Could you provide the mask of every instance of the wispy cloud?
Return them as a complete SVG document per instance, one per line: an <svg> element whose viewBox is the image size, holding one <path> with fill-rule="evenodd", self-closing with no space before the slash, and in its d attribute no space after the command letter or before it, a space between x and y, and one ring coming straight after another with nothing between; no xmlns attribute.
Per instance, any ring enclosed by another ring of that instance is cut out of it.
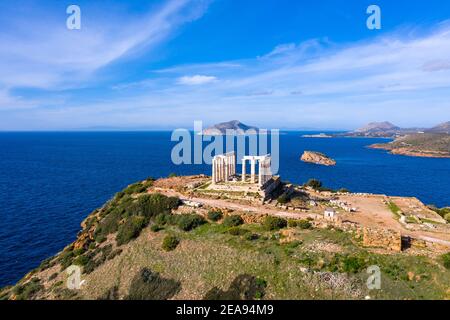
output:
<svg viewBox="0 0 450 320"><path fill-rule="evenodd" d="M103 9L109 11L105 14L93 15L83 15L82 26L81 30L67 30L65 24L65 11L45 10L33 5L33 1L29 3L33 10L27 10L18 14L13 4L2 9L0 16L1 22L0 36L0 88L7 88L23 87L49 89L70 87L76 85L85 85L91 78L96 71L124 57L143 51L147 52L163 41L170 37L171 33L183 23L194 20L203 14L207 1L179 0L170 0L146 13L140 15L123 13L120 8L108 7ZM90 12L87 9L81 12Z"/></svg>
<svg viewBox="0 0 450 320"><path fill-rule="evenodd" d="M194 75L192 76L183 76L179 78L178 78L177 82L180 84L185 85L202 85L210 83L217 81L217 77L213 76L199 75Z"/></svg>

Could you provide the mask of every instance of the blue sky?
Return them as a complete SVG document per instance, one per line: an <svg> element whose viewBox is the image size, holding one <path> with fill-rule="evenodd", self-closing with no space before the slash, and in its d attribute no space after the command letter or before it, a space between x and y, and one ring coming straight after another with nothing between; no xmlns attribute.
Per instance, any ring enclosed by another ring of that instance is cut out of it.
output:
<svg viewBox="0 0 450 320"><path fill-rule="evenodd" d="M450 1L325 0L317 1L267 0L199 0L135 1L88 0L84 1L4 0L0 2L0 130L151 129L192 128L194 120L203 120L206 125L234 119L265 128L298 129L351 129L372 121L389 120L400 126L430 126L450 120ZM379 5L382 12L382 30L369 30L366 26L366 9L371 4ZM82 15L81 30L67 30L66 25L66 8L71 4L79 5Z"/></svg>

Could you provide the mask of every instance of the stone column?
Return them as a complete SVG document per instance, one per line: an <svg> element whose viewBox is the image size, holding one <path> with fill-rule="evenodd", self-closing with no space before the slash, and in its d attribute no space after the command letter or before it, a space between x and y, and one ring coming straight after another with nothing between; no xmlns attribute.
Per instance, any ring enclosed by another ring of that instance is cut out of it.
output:
<svg viewBox="0 0 450 320"><path fill-rule="evenodd" d="M229 163L228 158L229 160L228 156L225 156L224 159L224 181L227 182L228 182L229 178Z"/></svg>
<svg viewBox="0 0 450 320"><path fill-rule="evenodd" d="M244 159L242 159L242 182L245 182L246 180L246 160Z"/></svg>
<svg viewBox="0 0 450 320"><path fill-rule="evenodd" d="M212 163L212 183L214 184L216 181L215 163L215 158L213 158Z"/></svg>
<svg viewBox="0 0 450 320"><path fill-rule="evenodd" d="M250 162L251 164L251 183L255 183L255 171L256 161L253 157Z"/></svg>
<svg viewBox="0 0 450 320"><path fill-rule="evenodd" d="M263 161L259 160L261 161L258 161L258 185L261 186L263 185Z"/></svg>

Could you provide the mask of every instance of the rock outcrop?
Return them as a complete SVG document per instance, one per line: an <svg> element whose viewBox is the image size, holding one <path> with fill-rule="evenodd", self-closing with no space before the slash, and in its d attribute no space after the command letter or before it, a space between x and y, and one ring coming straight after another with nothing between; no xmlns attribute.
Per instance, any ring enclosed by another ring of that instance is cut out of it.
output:
<svg viewBox="0 0 450 320"><path fill-rule="evenodd" d="M336 165L336 161L330 158L322 153L311 151L305 151L301 157L301 160L304 162L327 166L332 166Z"/></svg>

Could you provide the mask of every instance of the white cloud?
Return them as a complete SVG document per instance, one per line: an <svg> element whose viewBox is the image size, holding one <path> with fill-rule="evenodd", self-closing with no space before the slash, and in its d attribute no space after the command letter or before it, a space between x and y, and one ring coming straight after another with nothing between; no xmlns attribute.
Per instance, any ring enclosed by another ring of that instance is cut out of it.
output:
<svg viewBox="0 0 450 320"><path fill-rule="evenodd" d="M217 78L214 76L198 75L194 75L192 76L183 76L179 78L178 78L177 82L180 84L185 85L202 85L210 83L217 81Z"/></svg>
<svg viewBox="0 0 450 320"><path fill-rule="evenodd" d="M114 8L109 6L101 9L108 11L89 15L94 8L87 4L82 8L83 18L80 30L68 30L65 25L65 16L56 10L48 12L34 6L24 12L16 11L14 4L2 10L0 16L0 89L22 87L48 89L62 89L83 84L90 80L96 71L124 57L145 50L147 52L168 38L177 27L201 16L205 10L207 1L179 0L171 0L158 7L153 7L147 13L138 15L121 11L121 7Z"/></svg>

